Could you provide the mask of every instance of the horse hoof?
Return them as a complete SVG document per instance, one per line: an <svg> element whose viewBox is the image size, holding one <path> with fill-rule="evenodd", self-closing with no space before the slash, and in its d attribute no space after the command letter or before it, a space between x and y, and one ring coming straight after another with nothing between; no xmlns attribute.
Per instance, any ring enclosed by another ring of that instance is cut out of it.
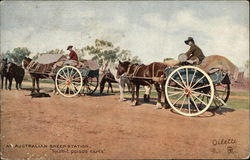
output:
<svg viewBox="0 0 250 160"><path fill-rule="evenodd" d="M161 109L163 108L161 107L155 107L156 110Z"/></svg>
<svg viewBox="0 0 250 160"><path fill-rule="evenodd" d="M147 102L147 96L148 95L144 94L144 102Z"/></svg>
<svg viewBox="0 0 250 160"><path fill-rule="evenodd" d="M164 107L160 107L159 106L155 107L156 111L158 109L162 109Z"/></svg>
<svg viewBox="0 0 250 160"><path fill-rule="evenodd" d="M157 102L155 109L162 109L163 108L161 104L162 103L159 103Z"/></svg>
<svg viewBox="0 0 250 160"><path fill-rule="evenodd" d="M163 105L164 110L165 109L167 109L171 108L171 107L167 105Z"/></svg>
<svg viewBox="0 0 250 160"><path fill-rule="evenodd" d="M132 106L136 106L138 104L136 102L132 102L131 105Z"/></svg>
<svg viewBox="0 0 250 160"><path fill-rule="evenodd" d="M122 102L127 101L125 100L127 99L123 98L118 101Z"/></svg>

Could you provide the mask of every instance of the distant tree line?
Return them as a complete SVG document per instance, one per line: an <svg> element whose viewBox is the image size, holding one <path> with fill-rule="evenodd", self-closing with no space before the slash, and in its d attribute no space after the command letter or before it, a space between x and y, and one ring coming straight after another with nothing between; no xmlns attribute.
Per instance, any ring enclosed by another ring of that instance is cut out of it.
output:
<svg viewBox="0 0 250 160"><path fill-rule="evenodd" d="M129 61L133 63L142 63L138 56L133 56L130 50L120 49L120 47L114 47L114 45L110 42L103 40L96 39L94 45L87 46L80 49L76 49L76 51L80 60L82 60L86 59L86 55L89 55L94 60L98 62L101 67L104 63L114 63L118 61L118 60L125 61ZM8 58L8 61L13 62L14 62L20 65L25 56L31 56L31 51L26 47L18 47L9 52L9 50L5 53L0 54L0 58ZM64 50L60 49L54 49L48 51L44 53L37 53L31 57L33 60L37 60L41 55L46 54L67 54Z"/></svg>

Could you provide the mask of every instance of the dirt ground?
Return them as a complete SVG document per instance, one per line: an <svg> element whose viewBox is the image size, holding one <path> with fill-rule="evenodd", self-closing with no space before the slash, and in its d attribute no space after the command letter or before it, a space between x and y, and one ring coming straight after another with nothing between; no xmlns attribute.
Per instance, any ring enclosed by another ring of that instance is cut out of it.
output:
<svg viewBox="0 0 250 160"><path fill-rule="evenodd" d="M45 159L139 159L157 158L155 159L184 158L247 158L249 154L249 110L242 110L224 109L215 113L207 112L198 117L186 117L176 114L170 109L155 110L152 104L142 104L136 107L131 107L129 101L121 102L118 101L119 95L94 96L82 96L71 98L66 98L60 95L54 95L50 93L51 97L47 98L32 98L26 95L31 93L28 91L1 91L1 157L9 159L22 159L20 158L30 159L36 158Z"/></svg>

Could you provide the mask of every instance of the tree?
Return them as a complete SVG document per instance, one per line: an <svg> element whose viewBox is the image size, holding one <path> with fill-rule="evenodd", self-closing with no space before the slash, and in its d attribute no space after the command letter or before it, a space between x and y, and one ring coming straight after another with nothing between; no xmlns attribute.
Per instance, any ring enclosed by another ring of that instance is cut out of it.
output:
<svg viewBox="0 0 250 160"><path fill-rule="evenodd" d="M135 57L132 57L131 63L134 63L141 64L142 62L139 58L138 56L133 56Z"/></svg>
<svg viewBox="0 0 250 160"><path fill-rule="evenodd" d="M98 61L99 65L101 66L105 63L113 63L119 60L124 61L129 61L133 63L141 63L141 60L136 55L134 58L129 50L120 50L120 47L114 47L114 45L110 42L104 40L100 40L96 39L95 44L94 46L86 46L84 49L84 51L90 55L92 55L92 60L94 60Z"/></svg>
<svg viewBox="0 0 250 160"><path fill-rule="evenodd" d="M53 49L51 50L44 53L46 54L64 54L65 52L61 49Z"/></svg>
<svg viewBox="0 0 250 160"><path fill-rule="evenodd" d="M104 63L111 62L115 62L117 59L117 54L119 51L120 50L119 47L114 48L113 44L112 43L107 41L101 40L96 39L95 41L95 45L93 46L86 46L84 49L88 54L93 56L92 59L98 61L98 62L101 67Z"/></svg>
<svg viewBox="0 0 250 160"><path fill-rule="evenodd" d="M130 51L128 50L122 50L117 56L120 61L131 61L132 55Z"/></svg>
<svg viewBox="0 0 250 160"><path fill-rule="evenodd" d="M76 47L76 52L80 61L85 60L85 58L84 58L86 54L85 55L84 48L78 49Z"/></svg>
<svg viewBox="0 0 250 160"><path fill-rule="evenodd" d="M19 48L14 48L12 52L8 51L6 53L6 58L8 58L8 61L14 62L20 65L22 62L24 58L25 57L30 55L31 53L27 47L17 47Z"/></svg>
<svg viewBox="0 0 250 160"><path fill-rule="evenodd" d="M138 56L132 56L132 55L131 51L127 50L122 50L117 56L120 61L128 61L132 63L136 63L141 64L142 62L139 58Z"/></svg>

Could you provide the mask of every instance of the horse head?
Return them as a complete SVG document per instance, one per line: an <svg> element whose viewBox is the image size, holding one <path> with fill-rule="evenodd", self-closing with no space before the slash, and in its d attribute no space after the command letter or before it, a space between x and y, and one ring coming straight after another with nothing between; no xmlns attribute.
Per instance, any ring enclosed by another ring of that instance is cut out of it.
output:
<svg viewBox="0 0 250 160"><path fill-rule="evenodd" d="M26 69L29 64L32 60L32 59L28 57L24 57L24 60L23 58L22 64L23 68L25 68Z"/></svg>
<svg viewBox="0 0 250 160"><path fill-rule="evenodd" d="M14 70L14 68L16 64L15 64L11 62L10 61L7 65L7 71L6 69L7 74L13 74Z"/></svg>
<svg viewBox="0 0 250 160"><path fill-rule="evenodd" d="M1 74L5 74L7 69L7 58L3 58L1 62L0 63L0 72Z"/></svg>
<svg viewBox="0 0 250 160"><path fill-rule="evenodd" d="M116 77L118 80L121 76L123 74L128 70L129 66L131 63L127 61L123 62L119 61L119 63L117 67L116 66L117 72Z"/></svg>

